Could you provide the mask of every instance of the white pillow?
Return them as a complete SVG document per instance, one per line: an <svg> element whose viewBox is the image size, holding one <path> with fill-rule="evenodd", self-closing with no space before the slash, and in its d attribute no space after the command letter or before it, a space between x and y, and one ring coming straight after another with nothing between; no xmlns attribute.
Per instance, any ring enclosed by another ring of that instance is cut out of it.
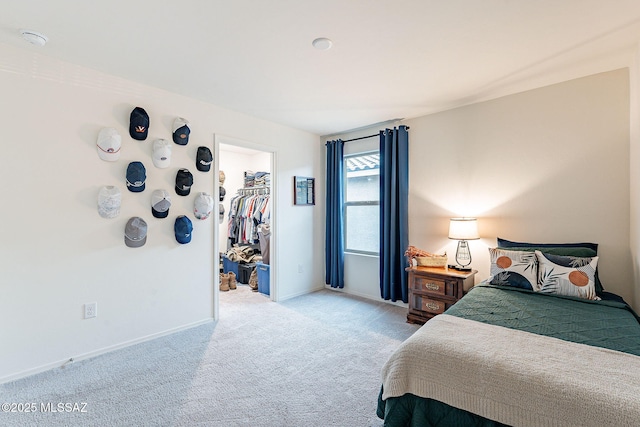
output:
<svg viewBox="0 0 640 427"><path fill-rule="evenodd" d="M598 261L598 257L580 257L562 256L546 254L539 251L534 251L539 263L538 270L538 277L539 291L544 293L557 294L595 300L600 298L596 296L595 285L595 273Z"/></svg>
<svg viewBox="0 0 640 427"><path fill-rule="evenodd" d="M537 279L537 256L532 252L507 250L495 248L489 248L491 261L490 274L491 276L490 283L496 285L510 286L532 290L538 290Z"/></svg>

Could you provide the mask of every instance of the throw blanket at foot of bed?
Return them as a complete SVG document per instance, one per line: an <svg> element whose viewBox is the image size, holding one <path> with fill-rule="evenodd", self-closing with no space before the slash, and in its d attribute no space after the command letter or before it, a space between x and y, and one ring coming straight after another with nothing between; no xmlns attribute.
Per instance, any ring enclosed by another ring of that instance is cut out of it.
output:
<svg viewBox="0 0 640 427"><path fill-rule="evenodd" d="M540 427L549 426L637 426L640 419L640 357L612 350L579 344L503 327L486 324L445 314L433 318L417 331L396 350L383 368L383 399L401 396L407 393L426 398L430 398L508 425Z"/></svg>

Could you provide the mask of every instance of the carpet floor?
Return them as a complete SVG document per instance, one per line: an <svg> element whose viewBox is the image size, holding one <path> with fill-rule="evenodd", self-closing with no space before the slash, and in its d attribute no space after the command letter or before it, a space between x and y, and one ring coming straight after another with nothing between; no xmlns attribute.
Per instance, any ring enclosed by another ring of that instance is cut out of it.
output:
<svg viewBox="0 0 640 427"><path fill-rule="evenodd" d="M35 403L36 411L29 413L0 412L0 426L324 426L357 427L362 426L383 426L375 414L383 364L400 343L411 335L419 326L405 323L406 310L397 306L324 290L276 303L240 284L237 290L221 293L220 320L105 354L0 386L0 402ZM58 407L59 402L69 406Z"/></svg>

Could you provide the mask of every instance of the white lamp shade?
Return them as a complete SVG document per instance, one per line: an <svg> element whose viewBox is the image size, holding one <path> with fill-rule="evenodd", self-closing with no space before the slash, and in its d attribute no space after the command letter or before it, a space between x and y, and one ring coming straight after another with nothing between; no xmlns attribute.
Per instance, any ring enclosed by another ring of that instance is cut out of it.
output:
<svg viewBox="0 0 640 427"><path fill-rule="evenodd" d="M460 240L474 240L480 238L477 227L477 218L450 218L449 236L448 234L449 239Z"/></svg>

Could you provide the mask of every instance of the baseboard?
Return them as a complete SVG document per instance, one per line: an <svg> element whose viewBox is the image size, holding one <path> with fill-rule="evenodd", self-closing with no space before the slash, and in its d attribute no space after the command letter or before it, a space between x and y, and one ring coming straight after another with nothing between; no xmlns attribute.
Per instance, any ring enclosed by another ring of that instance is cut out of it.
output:
<svg viewBox="0 0 640 427"><path fill-rule="evenodd" d="M389 304L405 308L408 308L408 304L401 301L396 301L394 302L390 300L385 300L378 297L374 297L371 295L363 293L355 292L345 288L332 288L328 285L325 285L325 289L326 289L351 295L377 302L382 303Z"/></svg>
<svg viewBox="0 0 640 427"><path fill-rule="evenodd" d="M117 350L148 341L209 323L214 320L210 318L209 318L181 326L145 336L82 354L73 356L69 358L50 363L34 368L23 371L0 378L0 384L11 382L53 369L59 368L63 368L71 363L91 358Z"/></svg>
<svg viewBox="0 0 640 427"><path fill-rule="evenodd" d="M289 299L308 294L324 289L325 288L321 285L322 286L317 286L313 288L296 293L287 295L285 296L279 296L278 301L276 302L281 302Z"/></svg>

